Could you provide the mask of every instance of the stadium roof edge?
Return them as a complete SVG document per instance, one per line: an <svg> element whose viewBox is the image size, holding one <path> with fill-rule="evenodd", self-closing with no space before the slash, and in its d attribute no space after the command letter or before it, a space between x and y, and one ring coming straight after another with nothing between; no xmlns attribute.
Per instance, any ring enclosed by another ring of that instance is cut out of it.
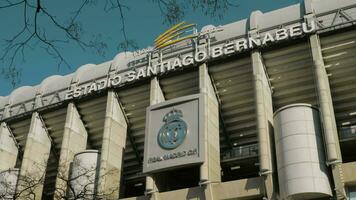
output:
<svg viewBox="0 0 356 200"><path fill-rule="evenodd" d="M253 11L248 18L228 24L222 25L223 31L215 33L217 40L225 40L229 38L247 35L250 30L257 29L261 30L266 29L294 21L302 19L305 14L313 13L316 15L356 4L354 0L304 0L303 2L279 9L264 13L260 11ZM80 67L73 73L63 76L55 75L45 78L39 85L33 86L23 86L16 89L7 96L0 96L0 110L4 109L6 105L17 104L34 98L38 95L43 95L55 92L56 91L71 87L72 83L82 83L105 75L114 70L119 71L124 70L128 68L128 64L134 57L134 52L121 52L116 55L113 60L103 63L97 65L93 64L86 64ZM210 25L202 27L202 32L213 28L216 26Z"/></svg>

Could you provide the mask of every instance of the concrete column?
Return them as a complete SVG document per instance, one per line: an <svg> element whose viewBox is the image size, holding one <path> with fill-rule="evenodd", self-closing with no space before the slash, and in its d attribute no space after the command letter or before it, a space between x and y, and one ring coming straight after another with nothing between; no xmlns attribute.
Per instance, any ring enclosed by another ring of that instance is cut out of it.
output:
<svg viewBox="0 0 356 200"><path fill-rule="evenodd" d="M9 169L15 167L16 162L18 153L18 147L16 142L10 131L10 130L5 122L2 122L0 126L0 158L1 162L0 163L0 171L8 170Z"/></svg>
<svg viewBox="0 0 356 200"><path fill-rule="evenodd" d="M275 199L275 192L273 181L273 163L271 150L273 149L271 141L273 141L272 132L271 128L273 124L273 115L272 92L270 87L267 73L263 64L261 55L258 50L254 50L251 54L253 73L253 79L255 102L256 115L257 131L259 151L260 174L263 178L264 182L264 193L266 198L271 199ZM260 36L258 34L260 21L263 20L263 13L260 11L253 11L250 16L250 27L249 36L256 38Z"/></svg>
<svg viewBox="0 0 356 200"><path fill-rule="evenodd" d="M31 123L29 131L26 142L22 163L20 171L20 176L18 182L17 193L21 193L20 195L20 199L41 199L47 163L49 157L51 146L51 141L49 137L46 129L38 113L34 112L32 115Z"/></svg>
<svg viewBox="0 0 356 200"><path fill-rule="evenodd" d="M331 165L332 173L334 181L335 186L335 190L338 194L338 199L342 199L346 197L345 193L344 184L342 178L342 168L340 167L342 160L339 141L334 111L329 82L323 59L321 49L319 38L317 34L310 35L310 42L313 59L314 66L313 71L314 69L315 83L316 83L319 106L324 136L324 140L325 144L327 159L327 164Z"/></svg>
<svg viewBox="0 0 356 200"><path fill-rule="evenodd" d="M118 101L113 91L108 91L104 128L103 139L102 143L100 160L99 183L98 189L99 193L99 196L103 196L103 198L112 199L119 199L119 193L121 174L122 164L124 151L126 143L127 125L124 114L121 109Z"/></svg>
<svg viewBox="0 0 356 200"><path fill-rule="evenodd" d="M150 88L150 105L152 105L160 103L165 101L165 98L159 84L157 77L153 77L155 78L152 78Z"/></svg>
<svg viewBox="0 0 356 200"><path fill-rule="evenodd" d="M70 168L70 166L73 161L75 154L80 152L86 149L87 139L87 133L85 127L75 106L74 103L69 103L67 108L67 112L66 119L63 136L63 139L61 147L59 162L58 171L56 180L55 199L62 199L62 197L66 195L67 190L67 186Z"/></svg>
<svg viewBox="0 0 356 200"><path fill-rule="evenodd" d="M208 190L211 187L207 186L211 183L220 182L221 180L220 156L219 135L219 105L216 96L215 91L210 78L206 64L202 64L199 68L199 82L200 92L203 96L205 105L204 106L206 111L204 114L205 120L203 120L205 124L203 125L204 129L204 133L205 159L204 163L200 166L200 185L204 185L207 189L206 190L206 198L210 199L214 197L212 197L212 191Z"/></svg>
<svg viewBox="0 0 356 200"><path fill-rule="evenodd" d="M159 103L166 101L165 100L164 96L159 84L157 77L155 77L151 79L150 88L150 105L153 105ZM145 193L150 196L150 199L159 199L158 190L153 177L149 175L146 178L146 191Z"/></svg>
<svg viewBox="0 0 356 200"><path fill-rule="evenodd" d="M273 140L271 127L273 124L273 117L272 94L267 75L263 64L261 55L259 51L256 50L251 53L253 75L253 79L255 102L257 130L259 153L260 171L260 175L264 177L265 194L268 199L275 199L275 196L273 180L273 163L271 150L272 148L271 141Z"/></svg>
<svg viewBox="0 0 356 200"><path fill-rule="evenodd" d="M327 158L328 162L341 162L341 157L338 138L335 118L331 96L331 93L327 74L323 60L321 51L320 42L317 34L310 35L310 42L313 59L314 65L315 82L317 87L317 92L322 121L323 122L324 134L326 144Z"/></svg>

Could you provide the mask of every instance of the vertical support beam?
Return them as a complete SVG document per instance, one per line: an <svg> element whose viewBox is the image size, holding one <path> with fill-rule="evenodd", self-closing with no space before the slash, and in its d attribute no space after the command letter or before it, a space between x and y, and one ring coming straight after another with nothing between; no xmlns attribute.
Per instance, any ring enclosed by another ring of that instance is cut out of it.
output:
<svg viewBox="0 0 356 200"><path fill-rule="evenodd" d="M324 134L326 145L327 155L327 159L329 163L336 162L341 162L341 157L338 139L336 123L331 95L327 73L325 67L322 56L319 38L317 34L310 35L310 42L313 59L315 80L316 84L320 110L323 124Z"/></svg>
<svg viewBox="0 0 356 200"><path fill-rule="evenodd" d="M121 109L117 98L114 91L108 91L105 119L103 138L101 150L100 164L98 192L100 197L111 199L119 199L119 192L122 167L124 150L125 150L127 129L127 125L125 117Z"/></svg>
<svg viewBox="0 0 356 200"><path fill-rule="evenodd" d="M272 92L269 83L268 77L266 73L265 68L263 64L261 54L258 50L254 50L251 55L252 63L253 80L255 101L255 102L257 130L259 153L260 171L260 175L263 176L265 193L265 197L269 199L276 199L273 178L272 142L273 141L272 136L272 132L271 127L273 124L273 115L272 96Z"/></svg>
<svg viewBox="0 0 356 200"><path fill-rule="evenodd" d="M271 141L274 141L271 128L273 124L273 116L272 93L269 83L268 76L263 63L261 53L257 50L253 50L251 54L253 74L253 79L255 102L256 116L257 130L259 153L260 171L260 175L263 176L264 184L264 188L265 198L272 199L276 199L274 184L273 171L272 149L273 147ZM258 33L259 29L259 23L262 18L263 20L263 13L260 11L255 11L251 13L250 20L250 28L249 35L255 38L259 37Z"/></svg>
<svg viewBox="0 0 356 200"><path fill-rule="evenodd" d="M165 101L165 98L163 93L160 87L157 77L155 77L151 79L150 86L150 105L152 105L160 103ZM150 195L150 199L156 200L159 199L158 189L155 183L155 182L154 178L150 175L149 175L147 176L146 177L146 189L145 194Z"/></svg>
<svg viewBox="0 0 356 200"><path fill-rule="evenodd" d="M67 112L61 148L59 161L58 172L56 180L55 198L60 199L65 196L66 196L68 179L69 179L69 173L71 164L73 161L75 154L80 152L86 149L87 139L87 133L85 127L75 106L74 103L69 103L67 108Z"/></svg>
<svg viewBox="0 0 356 200"><path fill-rule="evenodd" d="M25 147L23 159L20 172L20 176L18 182L17 191L20 195L20 199L41 199L47 163L49 157L51 146L51 141L47 134L45 126L42 122L38 113L34 112L32 115L31 123Z"/></svg>
<svg viewBox="0 0 356 200"><path fill-rule="evenodd" d="M211 189L211 183L217 182L221 182L220 152L219 139L219 106L214 89L212 82L209 75L207 65L203 63L199 68L199 82L200 92L203 96L205 105L204 105L206 112L204 115L205 118L203 127L204 127L205 140L204 141L205 150L204 155L205 159L204 163L200 166L200 185L206 186L205 195L207 199L213 199L213 192Z"/></svg>
<svg viewBox="0 0 356 200"><path fill-rule="evenodd" d="M320 112L324 135L324 139L325 143L327 159L327 164L331 166L332 173L335 186L336 195L338 199L345 199L346 195L342 175L342 170L341 166L342 160L340 147L334 111L329 82L322 55L320 42L319 38L317 34L314 34L309 37L310 42L313 60L314 66L313 70L314 70L315 81L317 88L317 92Z"/></svg>
<svg viewBox="0 0 356 200"><path fill-rule="evenodd" d="M1 162L0 163L0 172L15 167L16 162L18 153L18 147L16 142L9 128L5 122L2 122L0 126L0 158Z"/></svg>

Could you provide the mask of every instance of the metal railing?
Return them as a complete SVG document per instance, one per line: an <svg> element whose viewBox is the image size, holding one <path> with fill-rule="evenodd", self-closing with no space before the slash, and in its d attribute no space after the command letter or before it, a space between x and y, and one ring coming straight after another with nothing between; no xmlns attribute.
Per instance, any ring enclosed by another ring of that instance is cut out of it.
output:
<svg viewBox="0 0 356 200"><path fill-rule="evenodd" d="M245 158L254 157L258 156L258 144L250 144L252 145L248 145L233 147L232 149L225 152L224 153L223 157L223 161L234 159L241 159Z"/></svg>

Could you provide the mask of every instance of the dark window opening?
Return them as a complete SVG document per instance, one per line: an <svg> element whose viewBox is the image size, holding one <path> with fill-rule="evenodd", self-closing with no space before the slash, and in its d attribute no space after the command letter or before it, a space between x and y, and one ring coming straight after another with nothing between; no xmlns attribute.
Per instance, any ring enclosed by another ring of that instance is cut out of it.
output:
<svg viewBox="0 0 356 200"><path fill-rule="evenodd" d="M47 200L53 199L56 186L56 179L58 171L58 167L59 163L58 162L59 160L54 153L53 150L51 152L47 163L46 172L44 183L44 185L42 199L49 199Z"/></svg>
<svg viewBox="0 0 356 200"><path fill-rule="evenodd" d="M255 159L248 159L238 162L235 163L233 162L222 165L222 182L225 182L235 180L250 178L254 177L258 177L259 167L257 158L253 158Z"/></svg>
<svg viewBox="0 0 356 200"><path fill-rule="evenodd" d="M354 149L354 147L356 144L356 124L350 124L350 125L339 127L338 131L339 135L340 145L342 156L343 162L352 162L356 161L356 152L352 150Z"/></svg>
<svg viewBox="0 0 356 200"><path fill-rule="evenodd" d="M144 195L144 194L146 187L146 181L145 177L130 179L124 177L124 179L122 182L120 189L120 198L124 198L140 196Z"/></svg>
<svg viewBox="0 0 356 200"><path fill-rule="evenodd" d="M230 150L224 152L221 159L222 179L222 183L223 182L242 179L255 177L259 176L258 174L259 170L258 153L258 148L257 144L250 144L248 145L234 147Z"/></svg>
<svg viewBox="0 0 356 200"><path fill-rule="evenodd" d="M154 175L154 179L159 192L163 192L182 189L184 188L188 188L195 187L199 185L200 175L200 167L198 166L194 166L190 167L186 167L169 171L158 173Z"/></svg>

